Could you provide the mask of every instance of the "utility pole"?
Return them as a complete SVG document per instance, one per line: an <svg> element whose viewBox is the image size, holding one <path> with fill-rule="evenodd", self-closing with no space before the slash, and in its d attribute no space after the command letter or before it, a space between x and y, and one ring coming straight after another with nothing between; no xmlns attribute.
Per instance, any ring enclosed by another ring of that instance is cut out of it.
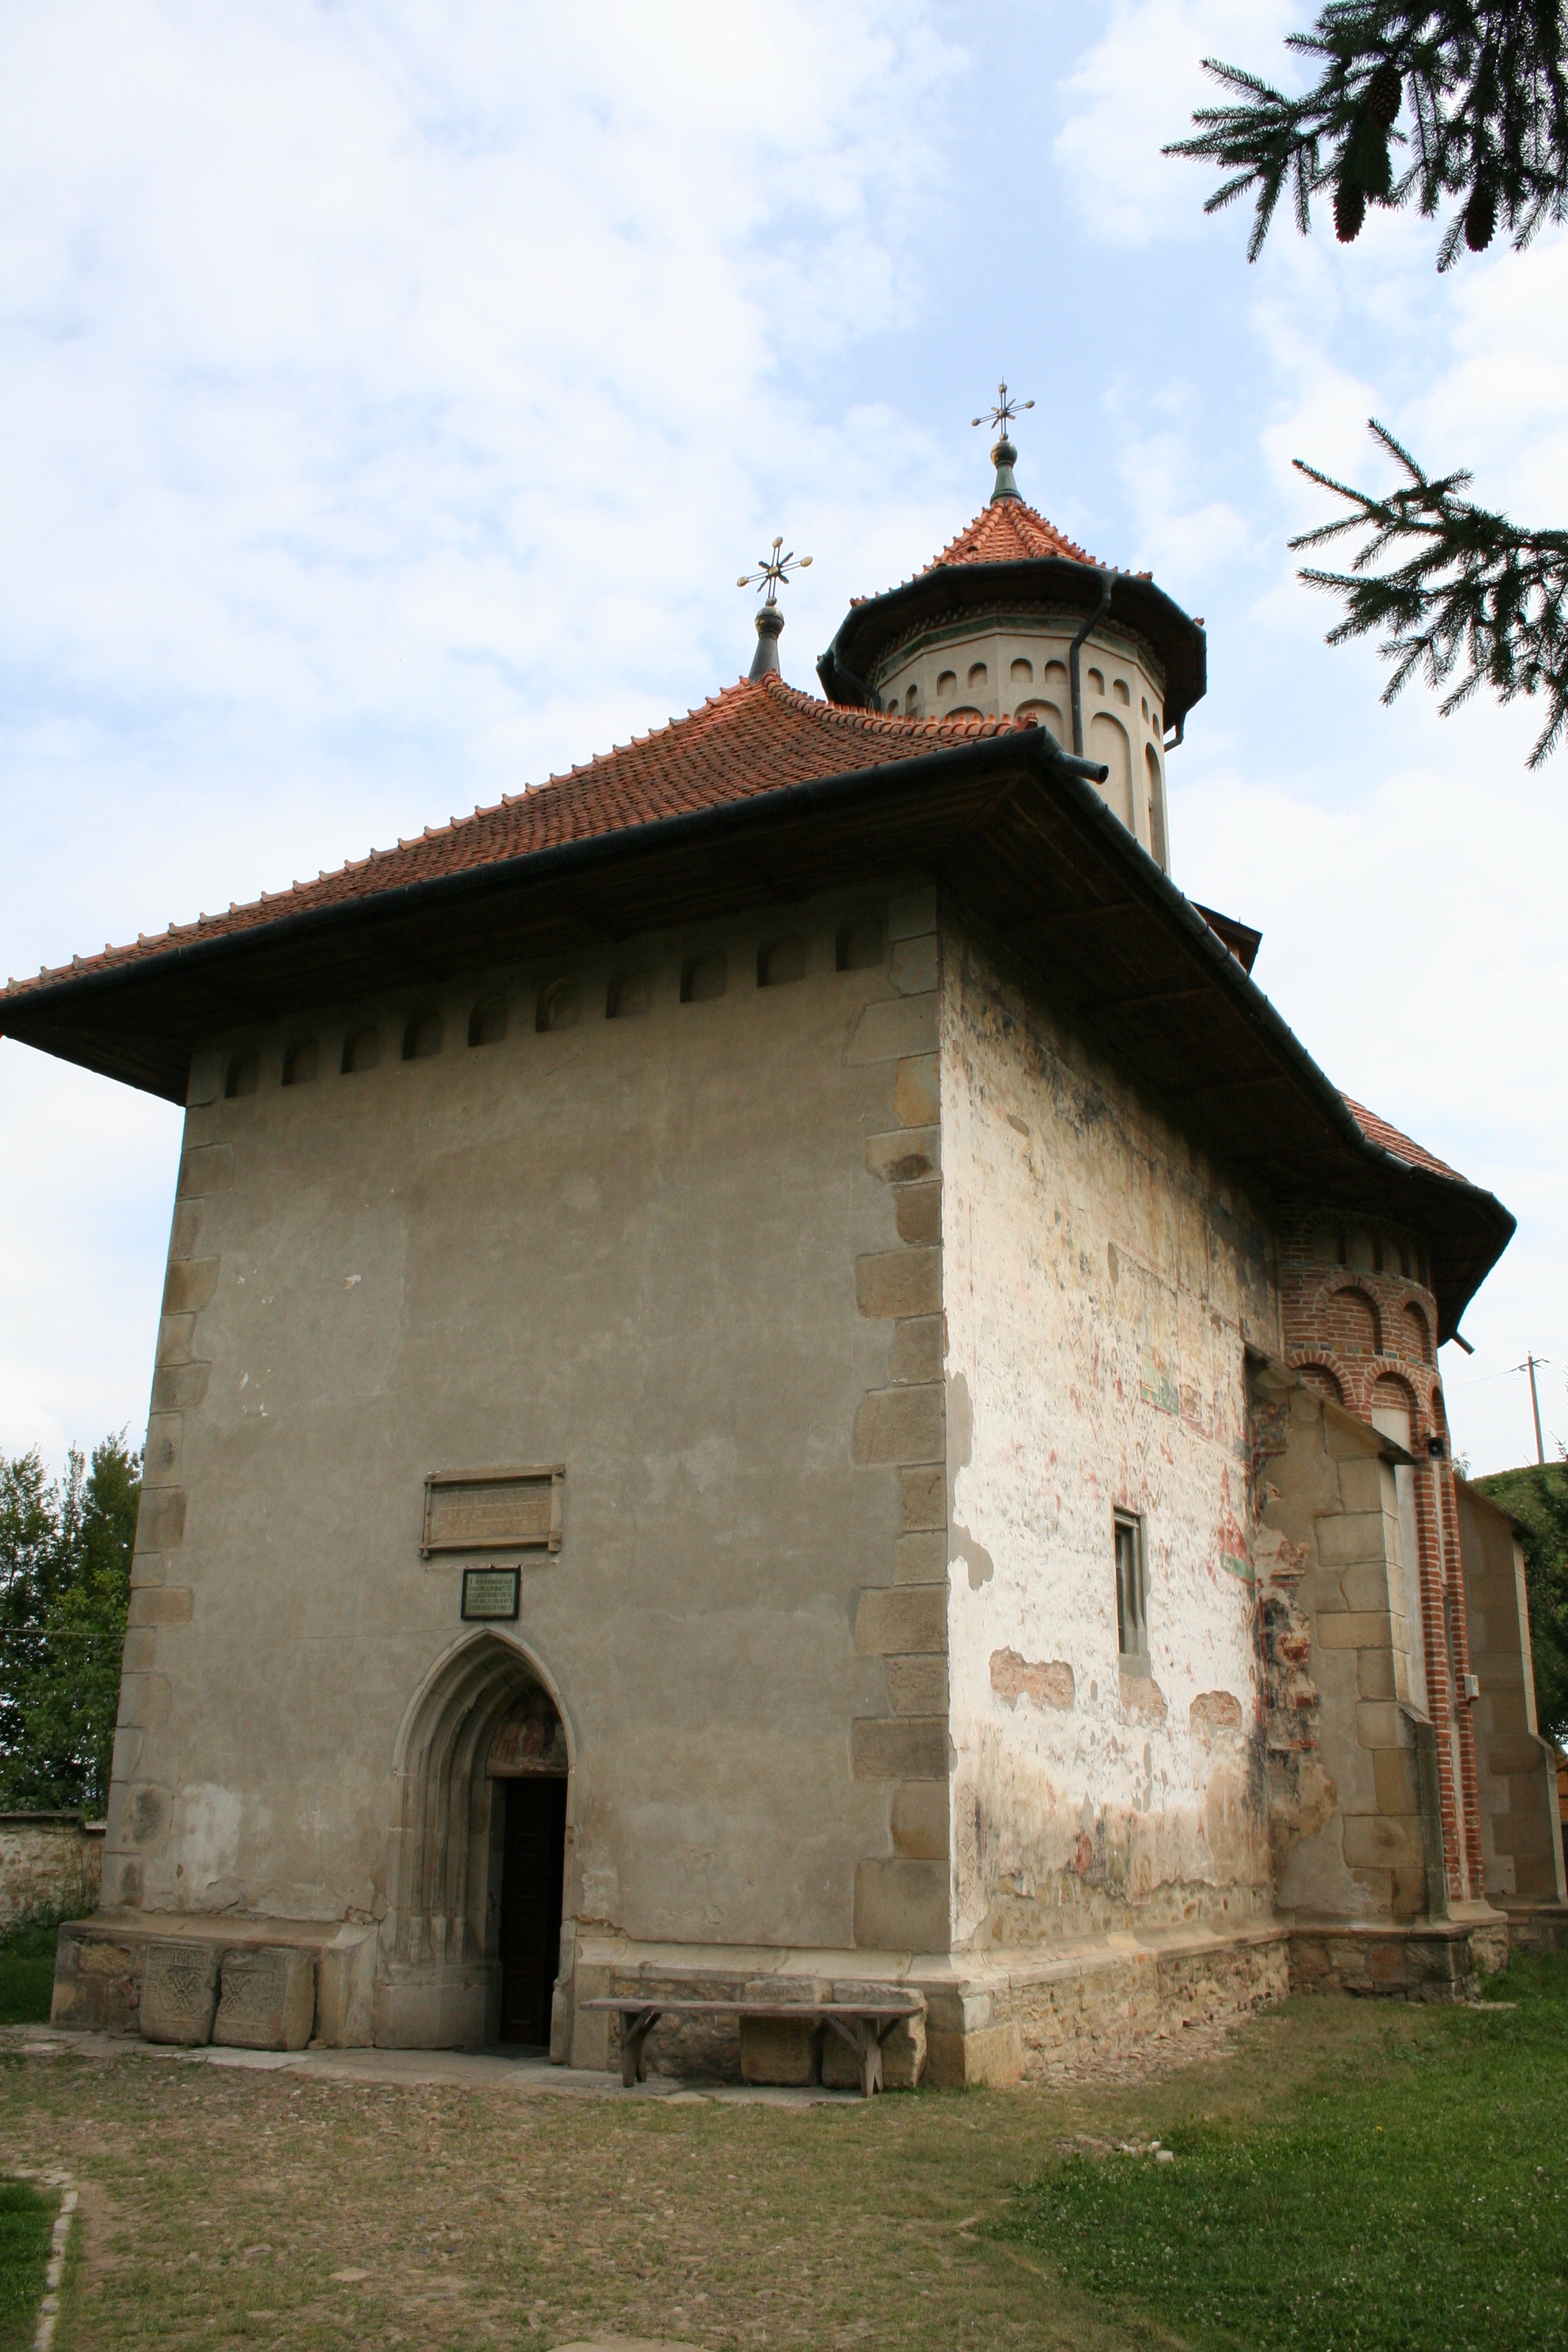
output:
<svg viewBox="0 0 1568 2352"><path fill-rule="evenodd" d="M1537 1360L1530 1353L1525 1360L1529 1374L1539 1465L1543 1465L1545 1461L1536 1379Z"/></svg>

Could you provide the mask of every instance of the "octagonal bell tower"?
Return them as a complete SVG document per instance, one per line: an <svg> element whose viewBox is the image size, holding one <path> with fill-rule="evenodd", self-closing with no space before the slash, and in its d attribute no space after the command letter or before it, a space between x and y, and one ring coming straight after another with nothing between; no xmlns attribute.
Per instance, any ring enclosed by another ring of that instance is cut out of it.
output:
<svg viewBox="0 0 1568 2352"><path fill-rule="evenodd" d="M1182 740L1186 715L1206 690L1206 649L1203 628L1154 585L1151 575L1108 568L1068 539L1022 498L1014 475L1018 452L1006 433L1015 408L1001 387L994 484L989 504L921 574L893 590L855 604L816 666L828 700L921 719L1032 717L1069 751L1106 766L1105 800L1162 867L1170 871L1170 835L1165 772L1166 755Z"/></svg>

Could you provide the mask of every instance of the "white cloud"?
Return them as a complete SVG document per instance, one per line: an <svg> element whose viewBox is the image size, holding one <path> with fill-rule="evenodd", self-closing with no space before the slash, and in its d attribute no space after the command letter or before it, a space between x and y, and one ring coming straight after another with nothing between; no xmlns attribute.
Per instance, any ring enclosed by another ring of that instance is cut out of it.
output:
<svg viewBox="0 0 1568 2352"><path fill-rule="evenodd" d="M1191 134L1193 111L1221 98L1220 87L1202 68L1206 56L1249 68L1271 79L1289 74L1279 41L1301 13L1286 0L1115 0L1107 29L1080 59L1063 85L1073 110L1057 135L1054 152L1082 222L1093 233L1115 242L1194 236L1203 228L1202 205L1217 183L1212 166L1163 156L1163 146ZM1233 226L1231 240L1244 246L1246 231Z"/></svg>
<svg viewBox="0 0 1568 2352"><path fill-rule="evenodd" d="M573 10L510 0L77 1L8 19L0 96L0 670L6 856L0 873L0 969L15 971L282 885L621 740L742 672L753 641L735 576L779 527L818 560L792 597L785 667L802 677L866 570L893 578L950 529L923 436L888 415L823 419L810 388L826 361L907 318L910 257L943 188L942 110L964 68L921 6L878 0L778 0L765 12L695 0L657 9L616 0ZM92 1436L143 1401L171 1149L162 1108L7 1046L0 1054L0 1442ZM877 439L925 489L889 499L865 445Z"/></svg>

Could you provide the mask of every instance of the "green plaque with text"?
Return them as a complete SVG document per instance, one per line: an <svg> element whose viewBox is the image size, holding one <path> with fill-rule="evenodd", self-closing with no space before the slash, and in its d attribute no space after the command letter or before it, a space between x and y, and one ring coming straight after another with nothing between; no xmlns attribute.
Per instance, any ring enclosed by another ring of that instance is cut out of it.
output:
<svg viewBox="0 0 1568 2352"><path fill-rule="evenodd" d="M516 1622L520 1612L520 1570L516 1568L492 1568L468 1569L463 1571L461 1617L466 1622Z"/></svg>

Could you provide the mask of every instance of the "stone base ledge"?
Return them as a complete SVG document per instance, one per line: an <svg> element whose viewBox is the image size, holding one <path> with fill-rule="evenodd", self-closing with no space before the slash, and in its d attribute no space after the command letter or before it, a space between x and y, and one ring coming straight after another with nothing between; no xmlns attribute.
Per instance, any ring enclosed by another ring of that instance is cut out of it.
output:
<svg viewBox="0 0 1568 2352"><path fill-rule="evenodd" d="M1510 1918L1485 1903L1457 1906L1452 1917L1398 1922L1292 1917L1289 1921L1290 1989L1294 1991L1338 1990L1356 1994L1440 2002L1471 1999L1481 1982L1508 1965L1510 1938Z"/></svg>
<svg viewBox="0 0 1568 2352"><path fill-rule="evenodd" d="M141 2002L149 1945L168 1942L211 1947L219 1951L272 1948L313 1953L316 1987L314 2042L328 2047L370 2046L373 2039L372 2006L378 1932L372 1925L204 1914L161 1914L134 1910L105 1910L59 1927L50 2022L59 2028L135 2034L141 2032Z"/></svg>
<svg viewBox="0 0 1568 2352"><path fill-rule="evenodd" d="M1114 1932L1043 1948L931 1954L642 1944L580 1933L557 2056L580 2068L609 2068L618 2063L618 2021L604 2012L584 2012L578 2004L592 1998L637 1995L769 2000L851 2000L888 1990L921 1995L925 2016L896 2029L886 2045L885 2079L890 2088L922 2081L937 2088L1037 2080L1097 2054L1128 2051L1172 2025L1234 2017L1283 1996L1288 1989L1287 1933L1270 1922L1232 1928ZM742 2075L742 2042L737 2020L671 2020L657 2027L647 2046L650 2072L738 2081ZM799 2070L803 2056L781 2050L780 2063ZM837 2057L823 2044L824 2080ZM747 2052L747 2078L755 2080L755 2053Z"/></svg>
<svg viewBox="0 0 1568 2352"><path fill-rule="evenodd" d="M1507 1917L1511 1946L1533 1951L1568 1951L1568 1904L1502 1897L1497 1905Z"/></svg>

